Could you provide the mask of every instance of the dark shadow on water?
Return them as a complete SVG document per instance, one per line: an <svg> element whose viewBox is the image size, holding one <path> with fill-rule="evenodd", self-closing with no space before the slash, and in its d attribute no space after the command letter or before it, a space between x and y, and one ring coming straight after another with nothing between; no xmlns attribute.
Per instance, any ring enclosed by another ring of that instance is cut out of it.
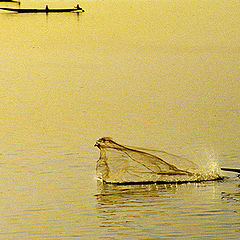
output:
<svg viewBox="0 0 240 240"><path fill-rule="evenodd" d="M239 177L230 177L226 178L226 181L232 184L232 186L231 190L223 191L221 193L221 198L222 200L228 202L226 203L231 203L240 204L240 181ZM240 211L240 210L238 211L239 213Z"/></svg>
<svg viewBox="0 0 240 240"><path fill-rule="evenodd" d="M54 17L54 15L57 15L58 16L63 14L49 13L42 13L46 15L46 22L47 24L50 19L50 17ZM75 13L70 13L68 14L73 14L74 16L72 17L76 18L77 22L80 22L80 19L82 15L82 13L77 12Z"/></svg>
<svg viewBox="0 0 240 240"><path fill-rule="evenodd" d="M193 183L210 182L219 181L223 181L224 179L224 177L218 176L220 177L214 180L207 180L191 181L179 181L175 183L173 182L159 181L155 182L151 181L143 182L131 182L115 183L109 183L104 181L104 184L113 185L145 185L158 184L162 185L163 184L176 184L181 185L179 184Z"/></svg>

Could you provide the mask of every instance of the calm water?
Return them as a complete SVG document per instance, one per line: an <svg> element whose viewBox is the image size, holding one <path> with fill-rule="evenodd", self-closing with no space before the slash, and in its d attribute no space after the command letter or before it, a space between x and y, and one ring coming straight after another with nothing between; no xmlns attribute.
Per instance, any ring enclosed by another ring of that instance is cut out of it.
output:
<svg viewBox="0 0 240 240"><path fill-rule="evenodd" d="M82 14L16 14L0 11L0 126L0 239L208 239L240 239L240 181L235 174L227 173L225 181L184 184L118 186L97 184L95 176L95 165L100 152L92 146L99 137L109 136L120 143L163 150L188 158L199 164L210 164L217 161L220 166L240 168L240 96L239 39L240 5L238 0L194 0L124 1L120 0L84 1L79 4L87 11ZM21 7L44 7L47 2L50 7L73 7L79 1L30 1L24 0ZM0 3L0 6L19 7L13 4Z"/></svg>

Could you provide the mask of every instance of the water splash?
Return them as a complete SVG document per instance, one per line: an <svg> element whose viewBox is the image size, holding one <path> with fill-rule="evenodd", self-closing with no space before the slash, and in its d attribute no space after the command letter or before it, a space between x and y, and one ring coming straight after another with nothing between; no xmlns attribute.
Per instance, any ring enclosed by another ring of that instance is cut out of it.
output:
<svg viewBox="0 0 240 240"><path fill-rule="evenodd" d="M212 149L210 149L206 147L203 151L204 155L204 162L202 159L201 164L201 166L204 172L208 174L208 175L217 176L221 176L221 169L219 165L219 158L217 153Z"/></svg>

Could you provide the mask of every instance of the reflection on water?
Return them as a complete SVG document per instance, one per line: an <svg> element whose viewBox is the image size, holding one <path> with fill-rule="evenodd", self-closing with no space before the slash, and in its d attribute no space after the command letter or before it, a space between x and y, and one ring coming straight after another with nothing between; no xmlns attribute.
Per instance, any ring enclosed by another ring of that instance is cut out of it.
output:
<svg viewBox="0 0 240 240"><path fill-rule="evenodd" d="M164 202L166 197L171 191L173 194L180 185L174 184L156 184L124 185L104 184L98 181L98 190L100 193L96 195L100 208L107 205L116 205L116 207L124 207L124 203L127 206L132 203L137 203L141 204L145 202L146 198L149 203L157 201L159 203Z"/></svg>
<svg viewBox="0 0 240 240"><path fill-rule="evenodd" d="M226 177L225 180L226 183L230 182L230 183L235 187L231 189L231 192L230 189L227 189L225 193L225 191L222 191L222 199L230 203L234 203L234 202L239 205L240 205L240 186L239 182L240 182L238 177L232 178L234 177ZM238 211L239 212L240 214L240 211Z"/></svg>
<svg viewBox="0 0 240 240"><path fill-rule="evenodd" d="M223 192L222 195L223 195L222 198L223 199L230 201L233 201L240 202L240 190L234 193L227 193ZM238 187L240 188L240 184Z"/></svg>
<svg viewBox="0 0 240 240"><path fill-rule="evenodd" d="M124 235L128 236L135 229L139 227L139 225L143 225L142 221L146 221L146 220L151 218L150 216L156 215L155 216L167 214L168 210L166 203L172 199L170 193L175 191L174 186L154 185L115 186L112 185L105 185L99 184L100 194L96 195L97 201L98 202L97 209L99 213L98 217L100 221L100 227L107 229L107 231L111 231L117 233L117 229ZM151 228L151 225L156 223L149 223L149 228ZM170 192L165 191L168 188Z"/></svg>
<svg viewBox="0 0 240 240"><path fill-rule="evenodd" d="M231 232L236 226L239 230L238 221L239 218L236 212L239 207L239 203L230 210L222 206L222 202L220 189L223 181L216 182L183 184L126 185L127 186L117 185L111 185L99 183L98 188L99 194L96 195L97 203L98 217L100 221L100 227L117 239L123 234L128 239L138 238L145 239L143 236L148 236L147 239L161 236L163 238L169 239L176 237L183 239L196 237L196 229L199 234L203 231L208 234L209 238L227 237L231 239ZM219 233L219 229L222 229L225 224L229 229L224 230ZM233 220L233 226L228 226L228 224ZM212 224L214 221L214 227Z"/></svg>

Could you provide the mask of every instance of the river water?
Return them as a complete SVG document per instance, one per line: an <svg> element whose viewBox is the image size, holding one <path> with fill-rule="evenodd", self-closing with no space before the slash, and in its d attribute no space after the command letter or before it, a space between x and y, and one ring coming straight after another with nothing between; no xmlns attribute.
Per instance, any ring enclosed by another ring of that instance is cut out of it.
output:
<svg viewBox="0 0 240 240"><path fill-rule="evenodd" d="M0 125L0 239L213 239L240 239L240 181L234 173L222 173L227 177L222 181L200 183L114 186L97 183L95 169L99 153L93 146L98 138L108 136L123 144L162 150L188 158L198 164L217 164L222 167L240 168L240 97L239 38L240 6L238 0L151 0L125 0L42 1L24 0L20 7L35 7L44 8L47 3L49 8L72 7L78 3L85 9L85 13L39 14L18 14L1 11L0 16ZM19 7L12 3L0 3L0 6Z"/></svg>

